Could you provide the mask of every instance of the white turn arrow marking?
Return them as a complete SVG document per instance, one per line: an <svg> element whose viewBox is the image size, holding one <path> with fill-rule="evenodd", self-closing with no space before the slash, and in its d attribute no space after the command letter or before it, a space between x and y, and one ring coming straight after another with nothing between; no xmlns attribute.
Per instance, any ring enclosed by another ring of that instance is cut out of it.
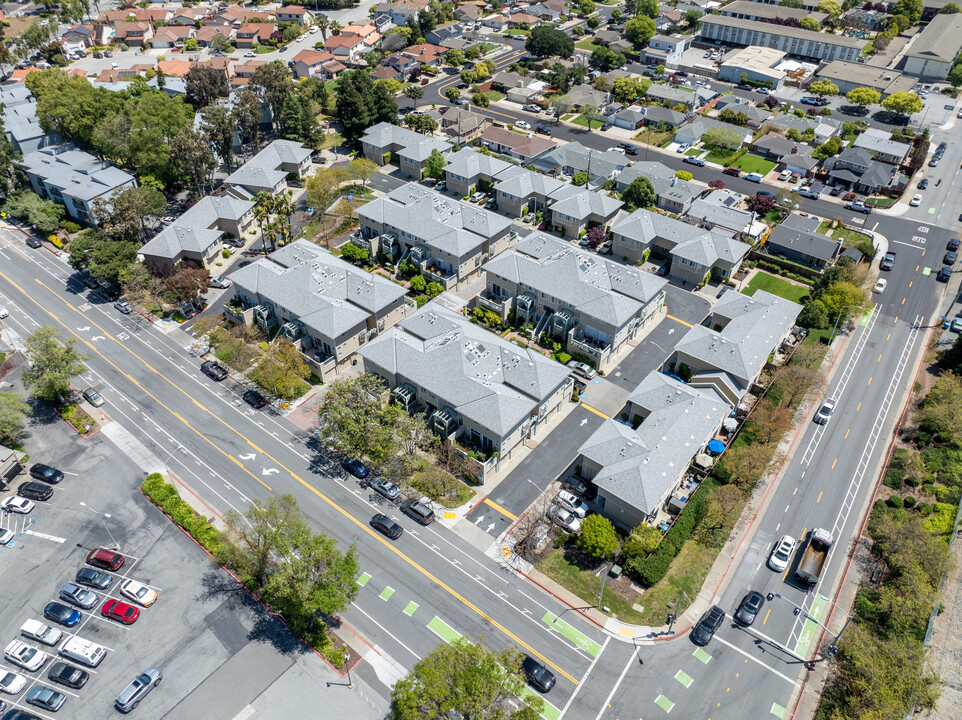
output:
<svg viewBox="0 0 962 720"><path fill-rule="evenodd" d="M668 335L671 335L674 331L675 330L674 328L670 328L668 332Z"/></svg>
<svg viewBox="0 0 962 720"><path fill-rule="evenodd" d="M107 338L103 336L95 336L91 338L91 341L95 341L104 340Z"/></svg>
<svg viewBox="0 0 962 720"><path fill-rule="evenodd" d="M77 330L81 332L83 332L91 330L91 327L89 326L86 326L82 327L78 327Z"/></svg>
<svg viewBox="0 0 962 720"><path fill-rule="evenodd" d="M587 420L586 418L581 421L580 426L582 426L582 427L587 424Z"/></svg>
<svg viewBox="0 0 962 720"><path fill-rule="evenodd" d="M238 458L242 460L252 460L256 459L256 454L247 454L245 455L238 455Z"/></svg>
<svg viewBox="0 0 962 720"><path fill-rule="evenodd" d="M495 523L493 522L486 528L485 532L490 533L495 527Z"/></svg>
<svg viewBox="0 0 962 720"><path fill-rule="evenodd" d="M478 525L485 519L485 515L480 515L482 516L478 517L474 524L477 526Z"/></svg>
<svg viewBox="0 0 962 720"><path fill-rule="evenodd" d="M279 470L275 468L267 468L262 470L262 476L267 476L279 473Z"/></svg>

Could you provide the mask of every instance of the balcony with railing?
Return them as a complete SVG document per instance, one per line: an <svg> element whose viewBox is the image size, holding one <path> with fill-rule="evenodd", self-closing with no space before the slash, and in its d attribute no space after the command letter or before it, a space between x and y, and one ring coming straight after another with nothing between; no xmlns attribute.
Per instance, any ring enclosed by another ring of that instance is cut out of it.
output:
<svg viewBox="0 0 962 720"><path fill-rule="evenodd" d="M601 368L611 353L612 348L610 344L583 335L579 337L576 336L577 328L573 328L569 337L567 345L568 352L572 354L579 353L584 355L594 360L597 367Z"/></svg>
<svg viewBox="0 0 962 720"><path fill-rule="evenodd" d="M512 298L508 296L498 296L492 295L487 289L477 296L478 305L483 308L491 311L495 313L501 318L502 322L506 319L511 307L512 302Z"/></svg>
<svg viewBox="0 0 962 720"><path fill-rule="evenodd" d="M269 333L270 329L278 322L273 307L267 304L263 304L253 307L253 319L264 331Z"/></svg>
<svg viewBox="0 0 962 720"><path fill-rule="evenodd" d="M458 280L457 273L446 268L435 261L429 260L422 263L422 272L427 282L435 282L441 285L445 290L449 290L456 286Z"/></svg>

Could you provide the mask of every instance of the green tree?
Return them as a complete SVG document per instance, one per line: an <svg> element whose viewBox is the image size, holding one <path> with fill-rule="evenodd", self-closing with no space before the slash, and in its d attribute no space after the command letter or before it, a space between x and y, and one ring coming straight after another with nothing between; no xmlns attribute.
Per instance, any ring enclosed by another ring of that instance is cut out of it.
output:
<svg viewBox="0 0 962 720"><path fill-rule="evenodd" d="M812 156L818 159L823 160L838 154L842 151L842 146L841 141L836 137L834 136L818 147L812 152Z"/></svg>
<svg viewBox="0 0 962 720"><path fill-rule="evenodd" d="M379 166L372 161L362 157L358 157L350 162L348 169L352 179L361 180L363 185L366 186L366 183L379 172Z"/></svg>
<svg viewBox="0 0 962 720"><path fill-rule="evenodd" d="M490 104L490 100L486 94L479 92L472 94L472 103L479 107L488 107Z"/></svg>
<svg viewBox="0 0 962 720"><path fill-rule="evenodd" d="M901 91L892 94L881 102L881 106L885 109L903 115L909 115L920 112L923 106L923 101L917 94L905 91Z"/></svg>
<svg viewBox="0 0 962 720"><path fill-rule="evenodd" d="M437 130L438 124L434 118L426 114L418 114L410 113L405 118L405 124L416 132L423 134L429 134Z"/></svg>
<svg viewBox="0 0 962 720"><path fill-rule="evenodd" d="M564 32L547 24L542 24L533 28L525 43L525 49L535 57L558 57L567 58L573 55L574 49L574 41Z"/></svg>
<svg viewBox="0 0 962 720"><path fill-rule="evenodd" d="M544 707L544 701L535 693L528 691L521 665L525 657L519 650L508 648L496 653L486 647L483 638L476 644L462 638L450 644L442 643L415 664L410 673L395 684L391 694L391 715L396 720L419 720L458 717L467 720L537 720Z"/></svg>
<svg viewBox="0 0 962 720"><path fill-rule="evenodd" d="M796 9L804 9L804 5L801 0L782 0L779 2L779 6L791 8Z"/></svg>
<svg viewBox="0 0 962 720"><path fill-rule="evenodd" d="M424 175L431 178L439 179L442 177L446 163L444 156L435 148L430 154L425 163Z"/></svg>
<svg viewBox="0 0 962 720"><path fill-rule="evenodd" d="M445 53L445 62L450 65L456 67L463 65L466 59L463 51L456 48L452 48Z"/></svg>
<svg viewBox="0 0 962 720"><path fill-rule="evenodd" d="M408 98L415 101L414 102L415 109L417 106L417 101L423 98L424 92L419 86L414 85L410 85L404 89L404 95Z"/></svg>
<svg viewBox="0 0 962 720"><path fill-rule="evenodd" d="M3 207L4 212L28 225L34 226L41 232L45 234L53 233L58 229L60 220L66 214L63 206L41 198L30 190L21 190L12 194L7 200Z"/></svg>
<svg viewBox="0 0 962 720"><path fill-rule="evenodd" d="M879 92L873 88L867 87L858 87L853 89L846 94L846 100L850 103L859 106L865 106L875 104L880 102L881 96Z"/></svg>
<svg viewBox="0 0 962 720"><path fill-rule="evenodd" d="M958 89L962 84L962 63L956 63L951 69L948 75L948 81L953 88Z"/></svg>
<svg viewBox="0 0 962 720"><path fill-rule="evenodd" d="M434 298L443 293L444 291L443 286L436 282L428 282L425 288L425 294L430 298Z"/></svg>
<svg viewBox="0 0 962 720"><path fill-rule="evenodd" d="M664 534L656 528L646 523L641 523L632 530L626 543L623 549L625 555L631 557L641 557L646 556L653 552L659 545Z"/></svg>
<svg viewBox="0 0 962 720"><path fill-rule="evenodd" d="M698 524L696 531L695 539L701 544L708 547L717 547L723 544L729 532L740 515L747 498L745 493L738 485L730 484L715 488L709 493L704 505L702 518Z"/></svg>
<svg viewBox="0 0 962 720"><path fill-rule="evenodd" d="M688 27L697 32L701 26L700 19L703 15L703 11L696 9L688 9L684 14Z"/></svg>
<svg viewBox="0 0 962 720"><path fill-rule="evenodd" d="M196 110L212 103L219 99L228 97L230 90L225 74L206 63L192 63L184 78L186 93L186 101Z"/></svg>
<svg viewBox="0 0 962 720"><path fill-rule="evenodd" d="M450 87L445 90L445 96L450 100L458 100L461 96L461 91L456 87Z"/></svg>
<svg viewBox="0 0 962 720"><path fill-rule="evenodd" d="M657 195L649 179L643 176L634 179L628 186L622 194L621 198L629 207L629 209L637 208L649 210L654 207L657 201Z"/></svg>
<svg viewBox="0 0 962 720"><path fill-rule="evenodd" d="M223 517L230 530L223 532L217 560L237 571L243 583L253 582L258 588L264 588L267 584L274 564L283 561L291 554L300 538L311 535L306 519L299 509L295 498L289 494L270 496L265 502L255 499L243 515L232 509Z"/></svg>
<svg viewBox="0 0 962 720"><path fill-rule="evenodd" d="M243 142L249 141L253 143L255 153L259 151L259 136L263 102L249 87L245 87L241 92L237 94L231 112L234 122ZM323 83L318 82L319 92L323 99L317 98L322 107L326 104L327 92ZM317 80L317 78L311 78L307 80Z"/></svg>
<svg viewBox="0 0 962 720"><path fill-rule="evenodd" d="M701 138L704 143L712 147L735 150L742 144L742 135L735 129L717 128L707 131Z"/></svg>
<svg viewBox="0 0 962 720"><path fill-rule="evenodd" d="M285 98L280 121L280 131L283 138L289 140L298 141L312 148L317 147L322 137L322 131L317 120L313 101L300 93L291 93Z"/></svg>
<svg viewBox="0 0 962 720"><path fill-rule="evenodd" d="M481 57L482 53L480 45L472 45L464 50L464 55L466 60L470 60L472 61L477 60Z"/></svg>
<svg viewBox="0 0 962 720"><path fill-rule="evenodd" d="M616 77L613 82L611 91L614 98L621 103L626 103L635 100L641 96L643 87L641 83L636 79L625 77Z"/></svg>
<svg viewBox="0 0 962 720"><path fill-rule="evenodd" d="M962 378L949 370L943 373L926 396L917 414L922 429L926 432L940 437L943 442L949 441L957 444L962 436L962 389Z"/></svg>
<svg viewBox="0 0 962 720"><path fill-rule="evenodd" d="M55 402L59 396L66 396L70 388L70 381L76 376L86 371L84 362L88 359L76 349L77 338L68 338L65 342L53 327L43 326L28 337L25 343L25 352L28 363L21 376L22 383L30 396L49 402Z"/></svg>
<svg viewBox="0 0 962 720"><path fill-rule="evenodd" d="M829 15L833 19L841 15L842 11L842 8L840 4L837 0L821 0L817 6L818 11Z"/></svg>
<svg viewBox="0 0 962 720"><path fill-rule="evenodd" d="M204 195L204 189L211 186L216 163L212 149L202 132L191 127L183 127L172 139L170 145L170 156L173 168L191 183L198 197Z"/></svg>
<svg viewBox="0 0 962 720"><path fill-rule="evenodd" d="M618 536L610 520L600 514L591 514L582 521L580 534L577 540L578 547L593 557L602 558L609 558L617 552L620 544Z"/></svg>
<svg viewBox="0 0 962 720"><path fill-rule="evenodd" d="M820 97L829 96L834 96L839 94L839 89L837 85L828 80L820 80L810 83L808 89L809 93ZM823 0L823 2L832 2L835 0Z"/></svg>
<svg viewBox="0 0 962 720"><path fill-rule="evenodd" d="M899 0L892 6L891 13L893 16L898 15L904 15L909 19L911 24L915 24L922 15L923 5L921 0Z"/></svg>
<svg viewBox="0 0 962 720"><path fill-rule="evenodd" d="M572 175L571 183L576 186L583 186L587 184L589 178L587 172L577 172Z"/></svg>
<svg viewBox="0 0 962 720"><path fill-rule="evenodd" d="M341 75L337 97L336 115L343 125L342 134L348 142L353 143L371 126L381 121L397 124L397 103L391 94L382 86L375 84L368 73L360 70L353 70Z"/></svg>
<svg viewBox="0 0 962 720"><path fill-rule="evenodd" d="M627 61L624 55L605 47L599 47L592 52L591 59L591 63L604 72L610 71L623 66Z"/></svg>
<svg viewBox="0 0 962 720"><path fill-rule="evenodd" d="M657 32L654 20L646 15L640 15L625 23L624 36L637 46L641 46L646 47L651 39Z"/></svg>
<svg viewBox="0 0 962 720"><path fill-rule="evenodd" d="M319 411L323 441L329 446L351 457L368 458L376 467L397 453L398 440L394 432L395 418L403 411L399 406L390 404L387 392L376 376L365 374L354 378L338 379L331 383L326 397Z"/></svg>
<svg viewBox="0 0 962 720"><path fill-rule="evenodd" d="M412 277L410 283L410 289L415 293L420 294L425 293L427 283L422 275L417 275Z"/></svg>
<svg viewBox="0 0 962 720"><path fill-rule="evenodd" d="M26 417L30 407L23 401L18 393L10 391L2 391L0 395L0 442L6 445L17 443L23 438L26 428Z"/></svg>
<svg viewBox="0 0 962 720"><path fill-rule="evenodd" d="M112 240L132 242L146 235L148 218L160 218L166 209L167 201L162 192L150 187L141 186L127 189L113 195L108 199L103 197L95 199L91 206L91 214L98 224L98 228L103 235Z"/></svg>
<svg viewBox="0 0 962 720"><path fill-rule="evenodd" d="M958 4L950 2L944 6L940 9L938 14L959 14L962 10Z"/></svg>
<svg viewBox="0 0 962 720"><path fill-rule="evenodd" d="M638 15L647 17L652 19L657 18L660 13L660 6L657 0L638 0L635 4L635 10Z"/></svg>
<svg viewBox="0 0 962 720"><path fill-rule="evenodd" d="M272 118L275 129L279 130L284 104L292 89L292 84L290 71L282 62L275 60L258 67L252 75L248 83L248 88L270 108Z"/></svg>
<svg viewBox="0 0 962 720"><path fill-rule="evenodd" d="M818 32L821 28L820 24L815 18L809 17L804 17L799 20L799 27L802 29L814 32Z"/></svg>
<svg viewBox="0 0 962 720"><path fill-rule="evenodd" d="M230 169L233 163L234 151L234 121L228 109L220 104L213 104L205 107L200 111L201 119L200 129L211 148L220 160Z"/></svg>

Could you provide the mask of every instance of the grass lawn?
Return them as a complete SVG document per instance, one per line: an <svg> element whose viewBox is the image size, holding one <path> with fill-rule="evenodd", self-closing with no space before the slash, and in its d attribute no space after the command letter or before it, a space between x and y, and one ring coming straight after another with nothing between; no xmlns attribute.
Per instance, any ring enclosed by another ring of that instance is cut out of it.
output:
<svg viewBox="0 0 962 720"><path fill-rule="evenodd" d="M705 153L703 149L696 148L692 148L684 152L685 156L699 156Z"/></svg>
<svg viewBox="0 0 962 720"><path fill-rule="evenodd" d="M579 49L585 50L592 53L603 46L596 44L589 40L585 40L577 43L575 43L575 47Z"/></svg>
<svg viewBox="0 0 962 720"><path fill-rule="evenodd" d="M783 278L761 271L754 275L746 288L742 291L744 295L753 296L757 290L763 290L779 297L800 303L803 297L810 295L812 289L792 283Z"/></svg>
<svg viewBox="0 0 962 720"><path fill-rule="evenodd" d="M569 113L562 116L561 120L562 122L566 122L575 115L573 113Z"/></svg>
<svg viewBox="0 0 962 720"><path fill-rule="evenodd" d="M721 548L708 548L689 540L684 545L681 551L673 561L667 575L641 596L637 602L645 607L641 614L641 625L660 625L664 623L669 607L674 605L684 592L690 597L695 597L703 585L708 572ZM682 613L686 606L682 605Z"/></svg>
<svg viewBox="0 0 962 720"><path fill-rule="evenodd" d="M504 94L497 91L489 90L483 94L492 102L503 100L506 96Z"/></svg>
<svg viewBox="0 0 962 720"><path fill-rule="evenodd" d="M865 201L865 204L869 206L883 209L888 208L895 204L897 198L883 197L877 198L870 198Z"/></svg>
<svg viewBox="0 0 962 720"><path fill-rule="evenodd" d="M554 549L538 563L537 569L592 606L598 605L598 593L601 588L602 577L595 577L594 572L581 570L578 566L568 560L563 549ZM643 624L643 615L632 608L632 602L627 600L606 584L601 604L610 608L612 616L624 622L632 624ZM636 596L639 604L641 603L641 596Z"/></svg>
<svg viewBox="0 0 962 720"><path fill-rule="evenodd" d="M333 79L325 82L325 87L328 93L336 93L338 89L339 85L339 79Z"/></svg>
<svg viewBox="0 0 962 720"><path fill-rule="evenodd" d="M647 144L659 147L664 147L672 142L674 138L674 132L670 131L655 131L649 132L646 130L636 134L633 139L643 142Z"/></svg>
<svg viewBox="0 0 962 720"><path fill-rule="evenodd" d="M830 232L831 223L827 221L823 221L817 228L817 232L828 235L836 239L841 238L846 247L853 246L867 242L871 244L871 237L866 234L853 229L842 226L836 228Z"/></svg>
<svg viewBox="0 0 962 720"><path fill-rule="evenodd" d="M764 176L770 172L776 167L776 163L751 154L745 154L734 163L734 167L737 167L747 173L758 173Z"/></svg>
<svg viewBox="0 0 962 720"><path fill-rule="evenodd" d="M604 123L604 121L595 119L591 120L590 128L588 120L583 114L571 121L574 123L580 125L589 129L596 129L601 127Z"/></svg>
<svg viewBox="0 0 962 720"><path fill-rule="evenodd" d="M707 156L704 157L706 161L728 166L731 159L735 152L726 148L711 148Z"/></svg>
<svg viewBox="0 0 962 720"><path fill-rule="evenodd" d="M460 480L452 476L440 468L423 459L420 465L413 473L407 482L411 487L447 508L456 508L469 501L475 494L473 490Z"/></svg>
<svg viewBox="0 0 962 720"><path fill-rule="evenodd" d="M340 133L329 133L324 135L321 143L319 149L325 149L337 146L341 146L343 143L343 138Z"/></svg>
<svg viewBox="0 0 962 720"><path fill-rule="evenodd" d="M776 210L771 210L765 214L765 216L761 219L767 224L773 226L782 220L782 216L780 211Z"/></svg>

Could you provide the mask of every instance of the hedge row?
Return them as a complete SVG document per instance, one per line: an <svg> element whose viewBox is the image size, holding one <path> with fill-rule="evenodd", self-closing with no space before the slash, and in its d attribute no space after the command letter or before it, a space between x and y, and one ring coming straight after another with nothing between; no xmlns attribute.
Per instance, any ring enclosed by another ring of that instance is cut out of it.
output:
<svg viewBox="0 0 962 720"><path fill-rule="evenodd" d="M174 487L165 482L163 476L157 473L153 473L146 478L140 487L143 493L178 525L186 531L203 547L212 554L216 554L220 544L219 532L208 522L205 516L197 515L193 508L178 496Z"/></svg>
<svg viewBox="0 0 962 720"><path fill-rule="evenodd" d="M664 578L672 563L703 517L705 500L716 484L707 479L691 498L654 552L646 558L635 558L629 562L628 569L645 587L651 587Z"/></svg>

